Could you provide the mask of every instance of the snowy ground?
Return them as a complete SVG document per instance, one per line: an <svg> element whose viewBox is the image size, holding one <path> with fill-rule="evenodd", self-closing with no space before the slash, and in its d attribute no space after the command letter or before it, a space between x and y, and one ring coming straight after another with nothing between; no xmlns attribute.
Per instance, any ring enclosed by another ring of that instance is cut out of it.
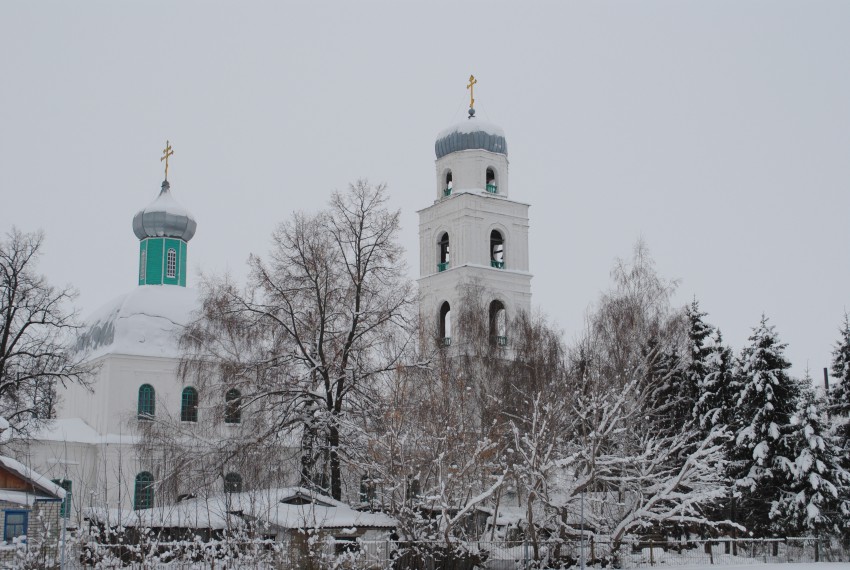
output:
<svg viewBox="0 0 850 570"><path fill-rule="evenodd" d="M847 570L850 566L850 562L821 562L817 563L813 562L805 563L765 563L753 560L746 564L720 565L709 565L701 564L686 567L690 570L729 570L747 568L751 568L755 565L761 570L839 570L837 569Z"/></svg>

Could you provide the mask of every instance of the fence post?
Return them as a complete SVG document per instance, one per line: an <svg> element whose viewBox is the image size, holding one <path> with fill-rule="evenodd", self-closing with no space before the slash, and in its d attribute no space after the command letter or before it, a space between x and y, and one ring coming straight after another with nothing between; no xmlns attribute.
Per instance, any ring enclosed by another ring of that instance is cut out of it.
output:
<svg viewBox="0 0 850 570"><path fill-rule="evenodd" d="M651 537L649 541L650 557L650 565L654 567L654 549L653 540Z"/></svg>
<svg viewBox="0 0 850 570"><path fill-rule="evenodd" d="M524 561L523 568L527 569L529 565L528 541L527 539L528 538L524 538L523 547L524 557Z"/></svg>

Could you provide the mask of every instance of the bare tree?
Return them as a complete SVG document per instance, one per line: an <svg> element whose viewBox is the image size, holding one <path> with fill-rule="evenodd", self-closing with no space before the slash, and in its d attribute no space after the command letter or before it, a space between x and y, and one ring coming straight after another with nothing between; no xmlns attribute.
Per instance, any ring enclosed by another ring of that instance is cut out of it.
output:
<svg viewBox="0 0 850 570"><path fill-rule="evenodd" d="M75 290L69 286L57 288L49 284L45 277L37 273L36 267L44 239L43 232L25 233L13 228L0 243L0 417L6 418L15 433L26 435L52 416L56 402L56 386L71 383L86 384L92 368L82 361L83 355L72 350L75 334L80 327L76 312L69 306L76 296Z"/></svg>
<svg viewBox="0 0 850 570"><path fill-rule="evenodd" d="M182 340L188 351L181 368L184 377L202 385L240 388L239 407L264 418L251 438L254 443L267 442L284 432L300 434L302 445L302 471L305 482L341 498L342 490L346 416L360 410L369 385L378 377L394 369L408 338L413 297L397 235L399 230L399 212L386 209L387 195L385 185L373 186L360 179L344 193L333 193L329 208L314 214L296 213L290 221L282 223L272 235L272 249L267 261L252 255L250 280L244 291L227 281L207 284L201 319L186 330Z"/></svg>

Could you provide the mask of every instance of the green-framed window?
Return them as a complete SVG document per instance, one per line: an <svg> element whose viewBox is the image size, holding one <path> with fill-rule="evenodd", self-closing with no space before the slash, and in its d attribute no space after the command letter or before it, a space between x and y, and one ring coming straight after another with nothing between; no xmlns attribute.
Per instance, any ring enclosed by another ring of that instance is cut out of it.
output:
<svg viewBox="0 0 850 570"><path fill-rule="evenodd" d="M154 480L152 474L148 472L141 472L136 476L134 494L134 509L138 510L143 509L152 508L154 504Z"/></svg>
<svg viewBox="0 0 850 570"><path fill-rule="evenodd" d="M237 493L242 492L243 482L241 475L232 472L225 475L224 480L224 491L228 493Z"/></svg>
<svg viewBox="0 0 850 570"><path fill-rule="evenodd" d="M224 421L228 424L236 424L241 423L241 393L236 389L229 389L225 396L225 414Z"/></svg>
<svg viewBox="0 0 850 570"><path fill-rule="evenodd" d="M187 387L182 391L181 402L181 421L188 422L198 422L198 391L192 387Z"/></svg>
<svg viewBox="0 0 850 570"><path fill-rule="evenodd" d="M63 518L69 519L72 505L72 481L67 479L54 479L51 481L65 490L66 494L60 509L60 517Z"/></svg>
<svg viewBox="0 0 850 570"><path fill-rule="evenodd" d="M155 414L155 390L151 385L147 384L140 385L138 396L138 417L141 419L146 419L153 418Z"/></svg>

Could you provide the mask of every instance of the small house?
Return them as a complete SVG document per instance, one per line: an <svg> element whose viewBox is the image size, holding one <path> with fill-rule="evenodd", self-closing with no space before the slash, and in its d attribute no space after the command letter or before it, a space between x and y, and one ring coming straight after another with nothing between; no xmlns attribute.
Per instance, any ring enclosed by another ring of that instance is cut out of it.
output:
<svg viewBox="0 0 850 570"><path fill-rule="evenodd" d="M10 457L0 455L0 523L3 533L3 541L0 545L0 566L6 566L18 556L17 549L24 548L31 552L31 556L43 561L45 567L51 567L57 558L60 536L62 508L67 494L62 487Z"/></svg>

